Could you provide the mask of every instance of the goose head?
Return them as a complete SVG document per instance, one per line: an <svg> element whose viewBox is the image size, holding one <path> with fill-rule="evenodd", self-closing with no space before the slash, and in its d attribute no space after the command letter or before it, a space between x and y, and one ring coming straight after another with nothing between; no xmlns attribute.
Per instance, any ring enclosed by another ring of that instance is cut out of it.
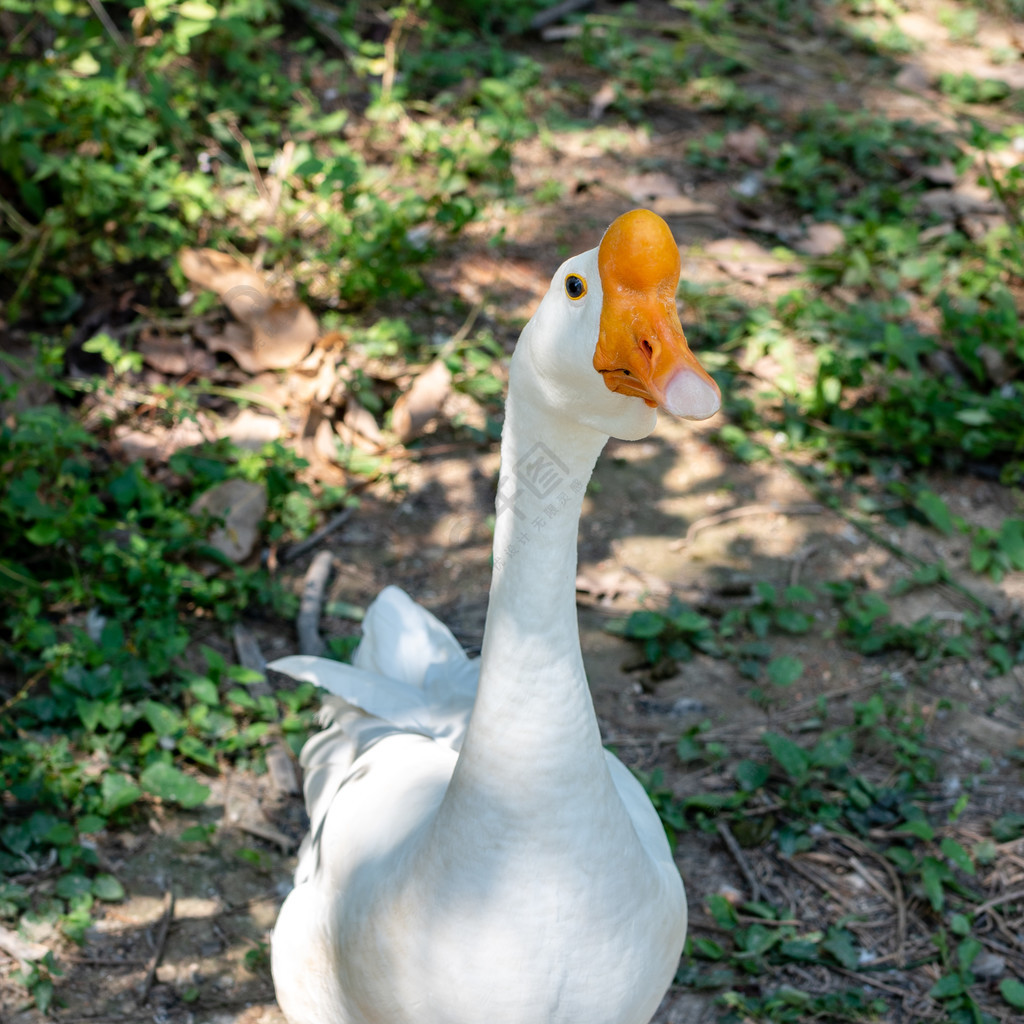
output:
<svg viewBox="0 0 1024 1024"><path fill-rule="evenodd" d="M528 386L547 407L610 436L630 441L648 435L654 428L659 407L672 415L697 420L708 418L720 409L720 390L690 350L680 322L675 300L681 265L678 247L666 222L653 212L640 209L621 215L609 226L598 247L566 260L558 269L535 315L523 330L512 366L512 386L528 375Z"/></svg>

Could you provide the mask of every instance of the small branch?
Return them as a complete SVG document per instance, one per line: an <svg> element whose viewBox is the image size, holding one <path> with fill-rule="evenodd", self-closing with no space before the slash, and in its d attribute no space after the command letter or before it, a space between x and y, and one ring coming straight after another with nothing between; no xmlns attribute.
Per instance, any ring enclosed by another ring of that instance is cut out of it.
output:
<svg viewBox="0 0 1024 1024"><path fill-rule="evenodd" d="M110 17L103 5L101 0L87 0L90 6L115 44L121 51L128 51L128 46L124 38Z"/></svg>
<svg viewBox="0 0 1024 1024"><path fill-rule="evenodd" d="M241 147L242 153L258 194L264 202L269 202L269 195L267 187L257 165L252 145L242 132L236 122L228 123L229 130Z"/></svg>
<svg viewBox="0 0 1024 1024"><path fill-rule="evenodd" d="M535 31L540 30L561 20L573 13L593 6L594 0L560 0L562 1L537 13L530 21L530 28Z"/></svg>
<svg viewBox="0 0 1024 1024"><path fill-rule="evenodd" d="M1024 901L1024 890L1016 890L991 899L978 906L973 912L974 916L976 917L996 907L1009 902Z"/></svg>
<svg viewBox="0 0 1024 1024"><path fill-rule="evenodd" d="M155 977L156 971L163 954L170 925L173 915L175 900L173 893L168 889L163 896L164 907L157 934L154 951L150 959L139 1001L140 1006L147 1002Z"/></svg>
<svg viewBox="0 0 1024 1024"><path fill-rule="evenodd" d="M720 821L717 826L718 831L731 855L736 862L751 892L751 900L757 902L762 900L764 896L763 891L753 872L748 860L726 822Z"/></svg>
<svg viewBox="0 0 1024 1024"><path fill-rule="evenodd" d="M671 543L670 550L679 551L691 543L697 534L708 528L741 518L755 516L778 515L794 516L823 514L826 510L822 505L815 503L805 503L789 506L780 506L769 504L759 504L730 509L697 520L690 525L684 537Z"/></svg>
<svg viewBox="0 0 1024 1024"><path fill-rule="evenodd" d="M321 656L325 646L318 629L324 595L333 560L332 554L328 551L320 551L313 559L305 577L299 611L296 622L300 652L304 655Z"/></svg>
<svg viewBox="0 0 1024 1024"><path fill-rule="evenodd" d="M300 557L318 545L322 540L345 524L351 517L355 509L349 506L333 517L325 524L303 541L290 546L281 553L279 557L281 563L289 563Z"/></svg>

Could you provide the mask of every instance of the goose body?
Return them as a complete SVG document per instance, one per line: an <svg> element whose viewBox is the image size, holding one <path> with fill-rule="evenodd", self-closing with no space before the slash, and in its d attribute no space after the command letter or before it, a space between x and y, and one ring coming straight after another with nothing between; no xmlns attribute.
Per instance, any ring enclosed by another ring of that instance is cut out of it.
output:
<svg viewBox="0 0 1024 1024"><path fill-rule="evenodd" d="M718 410L719 391L688 350L675 307L680 257L667 225L649 211L632 211L613 222L598 248L564 262L518 343L511 365L495 521L494 570L481 657L470 661L445 626L395 587L387 587L370 607L352 667L316 658L286 657L271 667L325 687L324 727L302 751L310 832L300 852L295 887L283 906L272 940L272 967L279 1003L290 1024L648 1024L674 974L686 934L685 893L659 818L641 786L618 760L603 749L581 657L575 611L576 538L585 487L608 436L637 440L653 430L658 405L675 414L700 419Z"/></svg>

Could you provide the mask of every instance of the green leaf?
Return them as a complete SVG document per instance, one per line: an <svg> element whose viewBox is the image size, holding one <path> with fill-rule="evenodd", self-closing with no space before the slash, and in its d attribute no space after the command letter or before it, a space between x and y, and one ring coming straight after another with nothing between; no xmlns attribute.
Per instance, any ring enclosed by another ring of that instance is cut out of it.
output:
<svg viewBox="0 0 1024 1024"><path fill-rule="evenodd" d="M69 873L59 877L56 883L55 890L58 896L69 900L81 895L91 893L91 883L84 875L76 873Z"/></svg>
<svg viewBox="0 0 1024 1024"><path fill-rule="evenodd" d="M114 876L108 873L99 873L92 881L92 892L97 898L106 902L117 902L123 900L125 896L125 891L121 882Z"/></svg>
<svg viewBox="0 0 1024 1024"><path fill-rule="evenodd" d="M180 837L181 841L186 842L206 842L210 840L211 836L215 830L215 826L197 824L184 829Z"/></svg>
<svg viewBox="0 0 1024 1024"><path fill-rule="evenodd" d="M899 826L898 831L911 834L925 841L931 841L934 837L934 829L925 819L921 818L909 821Z"/></svg>
<svg viewBox="0 0 1024 1024"><path fill-rule="evenodd" d="M689 608L685 608L672 617L672 623L680 633L697 633L710 627L710 621L704 616Z"/></svg>
<svg viewBox="0 0 1024 1024"><path fill-rule="evenodd" d="M125 776L118 774L105 774L101 783L101 793L103 801L103 811L107 814L113 814L138 800L143 792Z"/></svg>
<svg viewBox="0 0 1024 1024"><path fill-rule="evenodd" d="M658 637L664 630L666 622L663 616L650 611L640 610L632 613L627 620L626 629L626 636L635 639L652 639Z"/></svg>
<svg viewBox="0 0 1024 1024"><path fill-rule="evenodd" d="M1014 568L1018 570L1024 570L1024 520L1016 519L1007 519L1003 523L998 536L998 545L1000 550Z"/></svg>
<svg viewBox="0 0 1024 1024"><path fill-rule="evenodd" d="M179 16L190 21L209 22L216 18L217 10L213 5L203 0L183 0L178 9Z"/></svg>
<svg viewBox="0 0 1024 1024"><path fill-rule="evenodd" d="M956 866L969 875L975 875L976 868L967 850L952 838L946 837L940 842L940 849L943 855L953 862Z"/></svg>
<svg viewBox="0 0 1024 1024"><path fill-rule="evenodd" d="M964 987L963 981L959 974L950 974L942 977L933 985L928 994L933 998L938 999L943 999L962 994Z"/></svg>
<svg viewBox="0 0 1024 1024"><path fill-rule="evenodd" d="M219 700L219 692L215 683L208 678L202 677L196 677L190 681L188 688L190 692L198 701L209 706L214 706L218 704Z"/></svg>
<svg viewBox="0 0 1024 1024"><path fill-rule="evenodd" d="M775 686L788 687L800 679L804 671L804 666L802 660L792 655L784 655L770 661L766 667L766 671L769 679Z"/></svg>
<svg viewBox="0 0 1024 1024"><path fill-rule="evenodd" d="M706 960L718 961L724 959L725 955L725 951L722 946L713 940L705 938L695 937L692 943L692 951L694 955Z"/></svg>
<svg viewBox="0 0 1024 1024"><path fill-rule="evenodd" d="M1018 1009L1024 1009L1024 983L1015 978L1006 978L1000 983L999 990L1004 1000L1011 1006Z"/></svg>
<svg viewBox="0 0 1024 1024"><path fill-rule="evenodd" d="M185 756L198 763L215 769L217 765L216 759L204 743L196 737L191 735L184 735L177 743L179 751Z"/></svg>
<svg viewBox="0 0 1024 1024"><path fill-rule="evenodd" d="M933 909L937 912L941 910L944 904L943 881L949 878L949 871L945 864L932 857L926 857L922 863L921 874L923 887Z"/></svg>
<svg viewBox="0 0 1024 1024"><path fill-rule="evenodd" d="M734 776L737 782L745 792L753 792L762 787L770 777L770 768L764 764L745 759L737 764L734 770Z"/></svg>
<svg viewBox="0 0 1024 1024"><path fill-rule="evenodd" d="M210 789L171 765L163 763L155 763L147 768L140 777L140 782L146 791L164 800L176 803L186 808L190 808L200 805L209 795Z"/></svg>
<svg viewBox="0 0 1024 1024"><path fill-rule="evenodd" d="M1008 812L994 821L991 828L993 839L997 842L1002 843L1011 842L1024 836L1024 814L1017 812Z"/></svg>
<svg viewBox="0 0 1024 1024"><path fill-rule="evenodd" d="M954 414L957 420L969 426L984 426L993 422L991 413L987 409L981 408L967 409L959 411Z"/></svg>
<svg viewBox="0 0 1024 1024"><path fill-rule="evenodd" d="M730 930L737 924L736 911L732 904L723 896L719 894L712 894L707 899L708 908L717 924Z"/></svg>
<svg viewBox="0 0 1024 1024"><path fill-rule="evenodd" d="M169 736L181 730L185 726L182 717L176 710L168 706L148 699L142 706L143 714L153 730L160 737Z"/></svg>
<svg viewBox="0 0 1024 1024"><path fill-rule="evenodd" d="M30 542L39 546L48 546L53 544L59 539L60 533L58 527L54 523L46 521L42 521L36 523L32 528L27 531L25 535Z"/></svg>
<svg viewBox="0 0 1024 1024"><path fill-rule="evenodd" d="M852 934L844 928L831 928L828 933L828 937L822 942L822 948L833 956L837 962L847 969L854 970L859 966L859 953Z"/></svg>
<svg viewBox="0 0 1024 1024"><path fill-rule="evenodd" d="M88 77L97 74L101 69L100 64L92 54L87 51L80 54L70 65L71 70L77 75L84 77Z"/></svg>
<svg viewBox="0 0 1024 1024"><path fill-rule="evenodd" d="M798 782L804 779L807 774L810 762L807 753L793 741L778 734L769 732L764 734L762 738L775 759L791 778Z"/></svg>
<svg viewBox="0 0 1024 1024"><path fill-rule="evenodd" d="M936 529L945 535L951 534L953 530L953 522L951 514L947 505L941 497L932 491L924 490L917 494L915 501L915 506Z"/></svg>

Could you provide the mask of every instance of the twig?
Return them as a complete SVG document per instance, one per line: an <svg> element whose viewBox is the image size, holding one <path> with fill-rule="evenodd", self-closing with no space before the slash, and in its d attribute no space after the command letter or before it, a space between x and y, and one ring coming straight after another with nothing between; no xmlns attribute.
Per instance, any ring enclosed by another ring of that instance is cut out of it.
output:
<svg viewBox="0 0 1024 1024"><path fill-rule="evenodd" d="M18 692L6 700L0 707L0 719L16 704L27 697L31 690L39 680L43 678L49 667L44 667L32 675L21 688Z"/></svg>
<svg viewBox="0 0 1024 1024"><path fill-rule="evenodd" d="M290 546L279 555L279 559L282 564L291 562L300 557L319 544L322 540L345 524L352 515L354 511L353 507L348 507L333 517L325 524L303 541Z"/></svg>
<svg viewBox="0 0 1024 1024"><path fill-rule="evenodd" d="M973 912L975 917L979 916L983 913L1003 904L1010 902L1024 900L1024 890L1015 890L989 900L977 907Z"/></svg>
<svg viewBox="0 0 1024 1024"><path fill-rule="evenodd" d="M568 15L587 8L593 5L594 0L560 0L562 1L534 15L530 22L530 29L537 31L563 19Z"/></svg>
<svg viewBox="0 0 1024 1024"><path fill-rule="evenodd" d="M140 1006L147 1002L154 981L157 968L162 957L174 909L175 900L172 890L165 890L163 899L164 907L157 934L154 951L150 959L149 964L143 984L139 1001Z"/></svg>
<svg viewBox="0 0 1024 1024"><path fill-rule="evenodd" d="M120 50L125 51L128 49L127 43L103 6L101 0L87 0L90 6L115 44Z"/></svg>
<svg viewBox="0 0 1024 1024"><path fill-rule="evenodd" d="M320 551L314 557L306 574L296 624L299 642L300 654L318 656L323 652L324 644L318 629L324 595L334 556L328 551Z"/></svg>
<svg viewBox="0 0 1024 1024"><path fill-rule="evenodd" d="M746 857L726 822L720 821L716 827L730 853L737 864L751 892L751 900L755 902L761 901L764 895L761 887L754 874Z"/></svg>
<svg viewBox="0 0 1024 1024"><path fill-rule="evenodd" d="M263 201L268 203L269 199L268 190L257 165L252 145L242 132L237 123L232 122L228 124L229 131L239 144L244 158L257 191Z"/></svg>
<svg viewBox="0 0 1024 1024"><path fill-rule="evenodd" d="M822 514L827 510L821 505L814 502L790 506L783 506L759 504L730 509L698 519L690 525L684 537L670 543L670 550L677 551L689 545L697 534L706 529L737 519L752 516L777 515L815 515Z"/></svg>
<svg viewBox="0 0 1024 1024"><path fill-rule="evenodd" d="M113 967L134 968L147 965L149 961L140 959L127 959L112 957L99 957L74 954L62 954L60 960L87 967L94 967L98 966Z"/></svg>
<svg viewBox="0 0 1024 1024"><path fill-rule="evenodd" d="M841 507L838 501L823 501L824 504L870 540L908 564L919 569L934 565L908 551L882 535L872 524ZM977 609L994 616L993 610L968 587L950 578L942 578L941 586L954 592L966 600ZM788 459L776 456L777 462L814 494L821 495L823 488L808 479L797 465Z"/></svg>
<svg viewBox="0 0 1024 1024"><path fill-rule="evenodd" d="M856 858L850 858L850 862L862 877L894 905L897 916L896 950L894 955L898 966L904 967L906 959L905 947L908 923L906 902L902 884L898 873L888 858L868 844L860 841L851 836L843 836L840 841L843 845L859 850L863 856L871 856L879 863L885 872L892 887L892 893L877 885L874 877L863 873Z"/></svg>
<svg viewBox="0 0 1024 1024"><path fill-rule="evenodd" d="M284 184L290 169L295 148L294 140L289 139L284 144L276 162L277 166L269 181L266 199L267 208L264 217L264 223L269 226L276 216L282 197ZM252 258L252 265L259 270L262 266L268 244L267 233L262 231L260 240Z"/></svg>

